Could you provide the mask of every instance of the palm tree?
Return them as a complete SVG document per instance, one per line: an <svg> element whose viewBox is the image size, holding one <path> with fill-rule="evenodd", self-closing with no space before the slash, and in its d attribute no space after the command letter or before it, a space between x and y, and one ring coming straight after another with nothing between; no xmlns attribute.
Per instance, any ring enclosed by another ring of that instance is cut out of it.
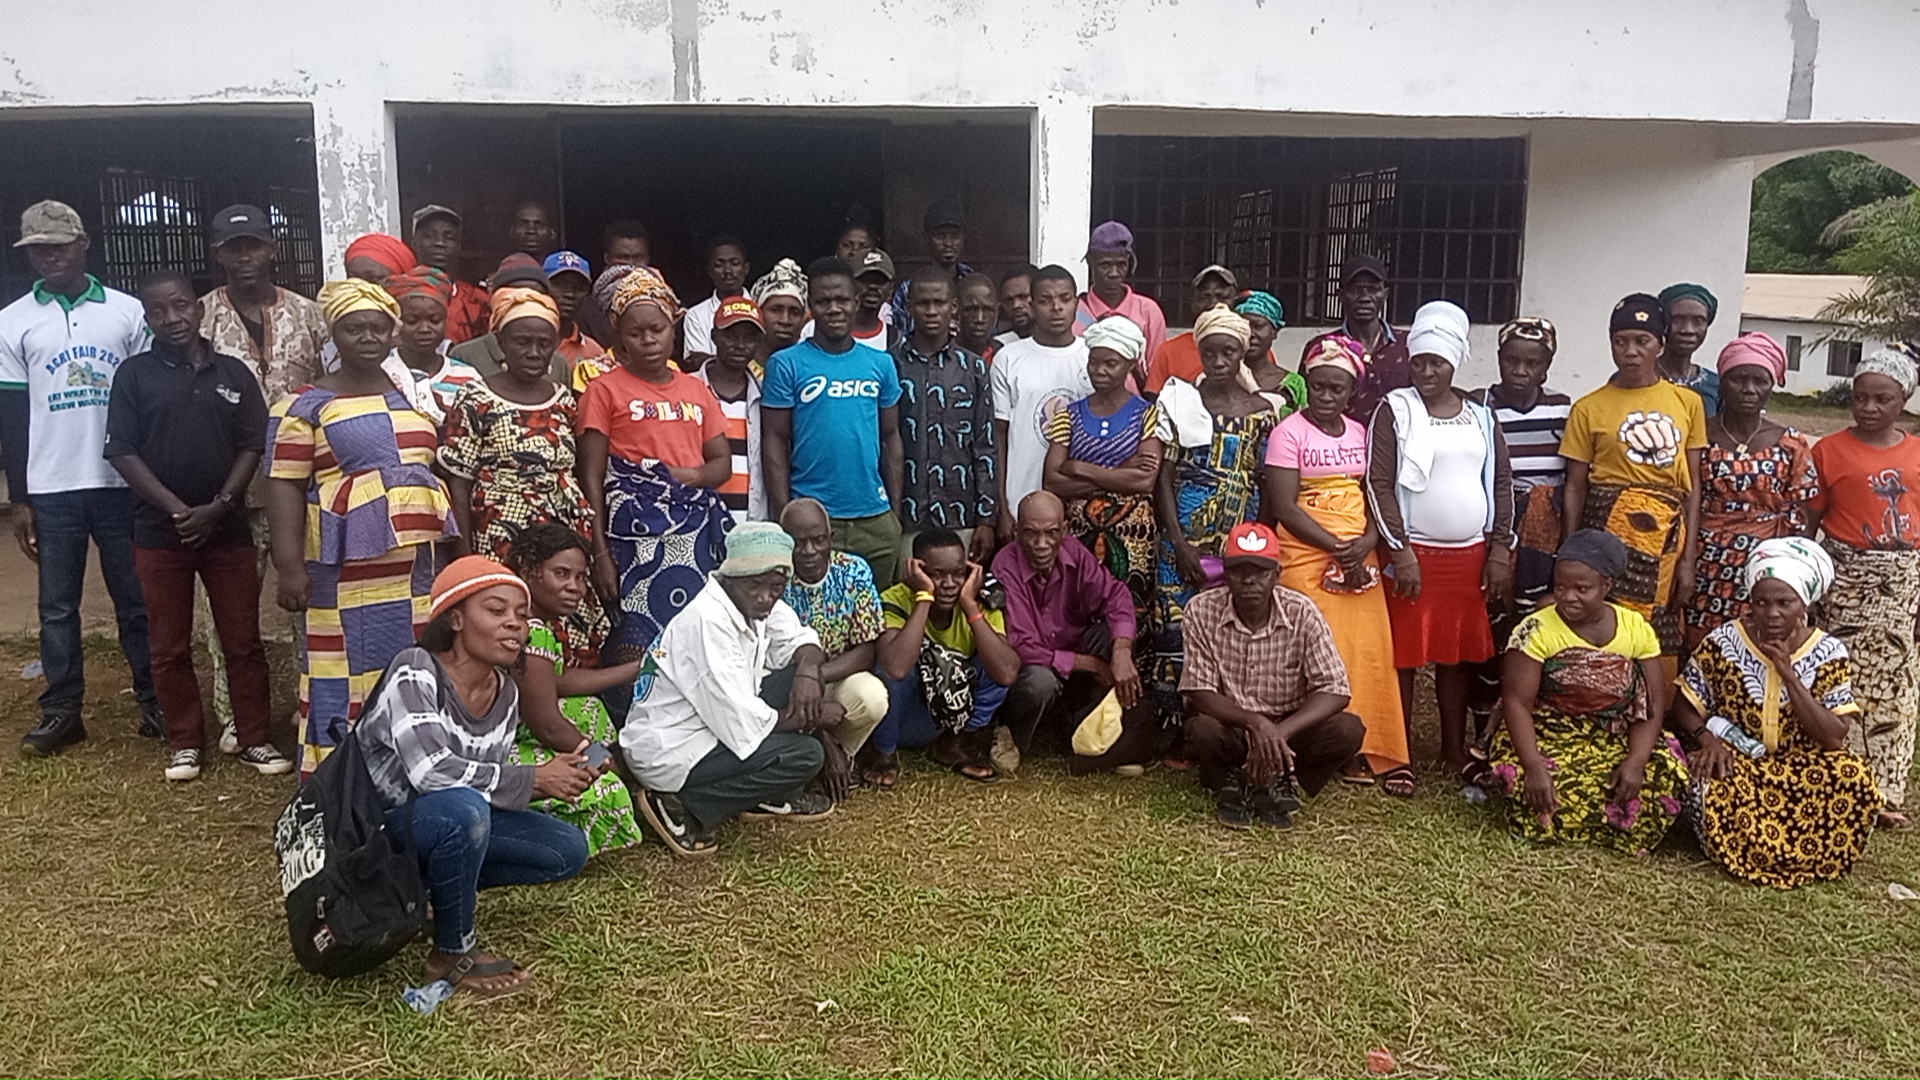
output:
<svg viewBox="0 0 1920 1080"><path fill-rule="evenodd" d="M1836 297L1820 311L1820 318L1850 331L1853 335L1889 341L1920 341L1920 193L1877 200L1844 213L1822 230L1821 243L1839 249L1834 261L1843 271L1868 278L1865 288Z"/></svg>

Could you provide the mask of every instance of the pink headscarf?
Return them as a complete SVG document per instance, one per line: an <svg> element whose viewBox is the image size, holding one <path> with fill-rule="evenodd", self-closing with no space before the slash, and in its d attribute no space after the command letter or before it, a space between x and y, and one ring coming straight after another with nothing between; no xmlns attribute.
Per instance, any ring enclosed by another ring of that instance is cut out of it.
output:
<svg viewBox="0 0 1920 1080"><path fill-rule="evenodd" d="M1367 368L1365 346L1358 341L1344 334L1332 333L1317 340L1302 361L1300 371L1303 376L1314 368L1322 366L1335 366L1347 371L1358 381L1364 377Z"/></svg>
<svg viewBox="0 0 1920 1080"><path fill-rule="evenodd" d="M1787 367L1787 356L1781 345L1774 339L1763 333L1751 332L1738 335L1724 347L1718 358L1718 372L1723 375L1733 368L1745 365L1761 366L1772 374L1776 385L1784 386Z"/></svg>

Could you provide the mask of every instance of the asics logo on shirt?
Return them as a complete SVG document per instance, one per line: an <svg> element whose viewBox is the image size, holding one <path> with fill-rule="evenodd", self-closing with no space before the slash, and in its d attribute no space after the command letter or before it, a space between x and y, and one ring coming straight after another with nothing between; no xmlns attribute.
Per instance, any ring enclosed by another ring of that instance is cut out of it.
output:
<svg viewBox="0 0 1920 1080"><path fill-rule="evenodd" d="M830 380L826 375L817 375L803 384L798 395L800 403L810 403L824 394L830 398L878 398L880 394L879 380L859 379Z"/></svg>

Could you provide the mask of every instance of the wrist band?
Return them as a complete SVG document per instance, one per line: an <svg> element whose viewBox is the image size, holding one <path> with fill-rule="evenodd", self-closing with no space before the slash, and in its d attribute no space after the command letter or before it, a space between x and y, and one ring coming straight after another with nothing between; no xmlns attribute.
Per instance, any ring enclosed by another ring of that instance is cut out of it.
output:
<svg viewBox="0 0 1920 1080"><path fill-rule="evenodd" d="M982 621L986 618L985 611L980 611L968 616L966 621L970 624Z"/></svg>
<svg viewBox="0 0 1920 1080"><path fill-rule="evenodd" d="M913 603L931 603L935 602L936 598L934 593L930 591L921 590L913 593L912 597Z"/></svg>

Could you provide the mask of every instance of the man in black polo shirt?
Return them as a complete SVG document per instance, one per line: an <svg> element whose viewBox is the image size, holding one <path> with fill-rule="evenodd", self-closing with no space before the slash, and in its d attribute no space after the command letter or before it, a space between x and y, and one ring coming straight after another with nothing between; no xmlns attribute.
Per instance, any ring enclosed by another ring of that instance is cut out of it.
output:
<svg viewBox="0 0 1920 1080"><path fill-rule="evenodd" d="M263 454L267 410L258 382L241 359L216 352L200 332L204 309L186 275L167 271L148 278L138 295L155 338L150 351L129 358L118 371L109 401L105 455L138 497L133 520L134 564L146 598L155 686L166 717L171 756L164 776L181 782L199 777L204 736L204 709L192 655L195 575L204 583L228 672L240 760L265 775L288 773L293 763L268 743L269 677L259 623L260 579L243 497Z"/></svg>

